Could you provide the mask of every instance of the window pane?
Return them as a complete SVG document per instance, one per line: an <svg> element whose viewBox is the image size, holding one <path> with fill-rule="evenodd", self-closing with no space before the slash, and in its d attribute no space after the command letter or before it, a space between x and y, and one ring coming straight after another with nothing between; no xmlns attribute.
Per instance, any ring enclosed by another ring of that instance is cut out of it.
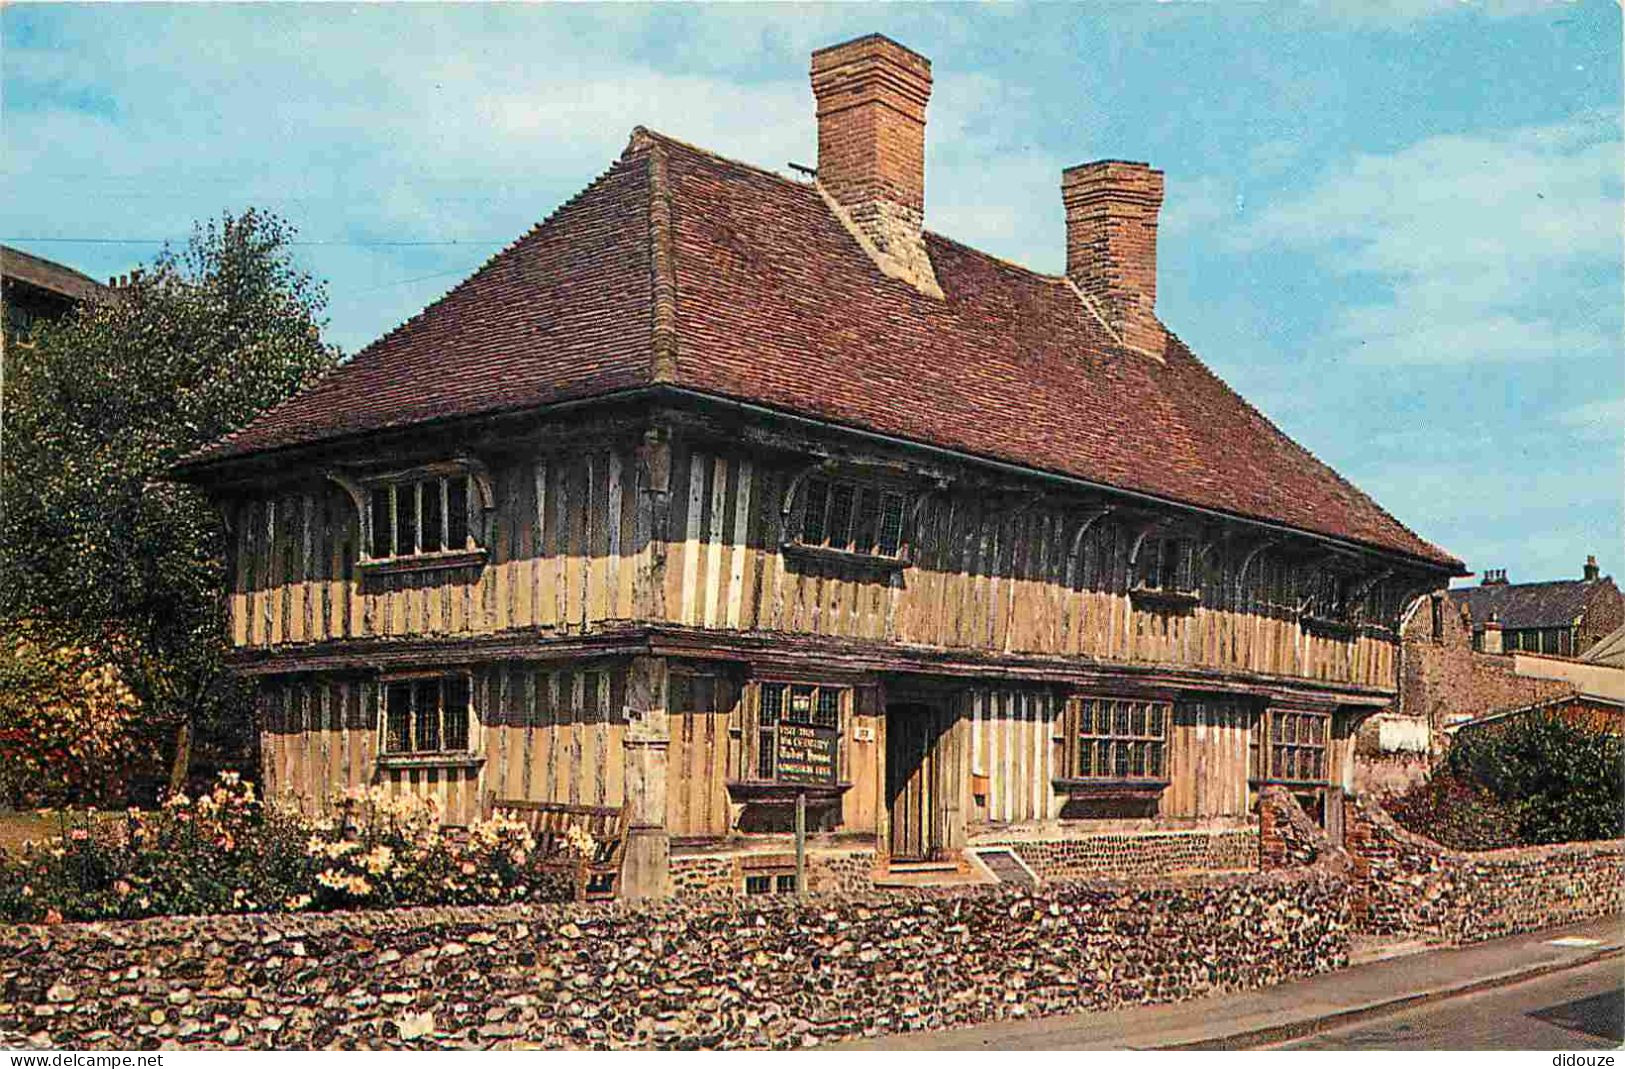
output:
<svg viewBox="0 0 1625 1069"><path fill-rule="evenodd" d="M783 711L784 719L789 722L798 724L809 725L813 724L815 687L798 685L789 689L789 707Z"/></svg>
<svg viewBox="0 0 1625 1069"><path fill-rule="evenodd" d="M469 681L462 677L453 677L444 681L445 704L444 709L444 749L451 751L466 751L469 747L470 712Z"/></svg>
<svg viewBox="0 0 1625 1069"><path fill-rule="evenodd" d="M822 545L825 539L828 490L828 482L823 479L811 479L806 483L802 541L810 545Z"/></svg>
<svg viewBox="0 0 1625 1069"><path fill-rule="evenodd" d="M417 484L409 484L393 488L395 493L395 509L396 531L395 547L397 555L406 556L416 553L417 507Z"/></svg>
<svg viewBox="0 0 1625 1069"><path fill-rule="evenodd" d="M411 694L411 685L407 683L395 683L388 686L386 692L386 724L384 748L386 752L397 753L406 751L409 747L409 725Z"/></svg>
<svg viewBox="0 0 1625 1069"><path fill-rule="evenodd" d="M819 727L835 729L839 727L841 690L833 688L819 688L814 716L814 724Z"/></svg>
<svg viewBox="0 0 1625 1069"><path fill-rule="evenodd" d="M854 489L850 484L839 484L831 488L828 518L828 543L832 548L845 549L850 547Z"/></svg>
<svg viewBox="0 0 1625 1069"><path fill-rule="evenodd" d="M1130 734L1137 736L1142 736L1146 733L1145 716L1145 709L1143 703L1132 703L1130 707L1131 713Z"/></svg>
<svg viewBox="0 0 1625 1069"><path fill-rule="evenodd" d="M759 735L758 764L758 777L764 779L773 779L776 775L776 757L775 732L773 728L764 724Z"/></svg>
<svg viewBox="0 0 1625 1069"><path fill-rule="evenodd" d="M1126 702L1114 702L1113 707L1113 723L1112 734L1121 735L1129 735L1129 711Z"/></svg>
<svg viewBox="0 0 1625 1069"><path fill-rule="evenodd" d="M763 684L760 689L760 723L765 727L770 727L778 723L782 715L784 692L785 688L783 684Z"/></svg>
<svg viewBox="0 0 1625 1069"><path fill-rule="evenodd" d="M1154 742L1149 744L1146 775L1160 778L1164 775L1163 762L1163 744L1159 742Z"/></svg>
<svg viewBox="0 0 1625 1069"><path fill-rule="evenodd" d="M419 751L439 751L441 747L440 716L440 680L423 680L415 685L415 729L414 748Z"/></svg>
<svg viewBox="0 0 1625 1069"><path fill-rule="evenodd" d="M1113 744L1115 766L1114 770L1115 776L1124 777L1128 775L1128 758L1127 745L1119 742Z"/></svg>
<svg viewBox="0 0 1625 1069"><path fill-rule="evenodd" d="M444 549L442 523L442 493L444 480L432 480L423 484L422 491L423 521L422 548L427 552L434 552Z"/></svg>
<svg viewBox="0 0 1625 1069"><path fill-rule="evenodd" d="M387 487L374 489L370 492L372 513L371 518L371 543L369 554L372 558L381 559L391 556L391 547L392 525L389 506L390 492Z"/></svg>
<svg viewBox="0 0 1625 1069"><path fill-rule="evenodd" d="M857 552L872 553L875 548L879 515L879 504L877 492L869 488L859 488L856 492L854 508L853 531L853 547Z"/></svg>
<svg viewBox="0 0 1625 1069"><path fill-rule="evenodd" d="M447 494L446 515L448 532L447 537L447 548L454 550L462 550L468 548L469 529L468 518L468 479L465 475L448 479L446 484Z"/></svg>
<svg viewBox="0 0 1625 1069"><path fill-rule="evenodd" d="M904 506L904 498L898 494L885 494L882 498L881 513L876 551L884 556L896 556L900 551Z"/></svg>

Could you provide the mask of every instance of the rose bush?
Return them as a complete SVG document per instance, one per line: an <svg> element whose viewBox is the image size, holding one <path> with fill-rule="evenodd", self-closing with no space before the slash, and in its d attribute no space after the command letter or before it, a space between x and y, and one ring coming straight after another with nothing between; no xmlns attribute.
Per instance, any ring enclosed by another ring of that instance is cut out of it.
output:
<svg viewBox="0 0 1625 1069"><path fill-rule="evenodd" d="M378 788L350 791L333 798L332 815L313 820L264 802L236 774L224 773L211 791L196 798L172 794L157 811L131 810L118 820L89 811L46 842L29 844L17 857L0 856L0 919L24 923L145 917L164 914L279 912L451 904L489 904L569 900L574 886L567 868L575 856L589 856L597 844L578 830L554 857L543 857L524 823L499 815L461 830L442 829L435 802Z"/></svg>

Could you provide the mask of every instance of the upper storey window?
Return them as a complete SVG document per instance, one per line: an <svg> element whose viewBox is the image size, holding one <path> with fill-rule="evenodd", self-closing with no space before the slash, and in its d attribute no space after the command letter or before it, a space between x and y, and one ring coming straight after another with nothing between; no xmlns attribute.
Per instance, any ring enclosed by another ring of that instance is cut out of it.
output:
<svg viewBox="0 0 1625 1069"><path fill-rule="evenodd" d="M454 461L356 480L335 472L332 477L352 495L361 520L361 566L370 572L453 567L481 563L485 554L484 518L492 500L489 482L483 468L473 461Z"/></svg>
<svg viewBox="0 0 1625 1069"><path fill-rule="evenodd" d="M1134 559L1133 571L1135 582L1129 593L1137 606L1158 611L1190 611L1199 601L1195 580L1195 544L1192 539L1152 533L1142 539Z"/></svg>
<svg viewBox="0 0 1625 1069"><path fill-rule="evenodd" d="M897 559L902 556L904 524L907 500L902 492L858 481L817 476L807 480L804 486L800 521L794 544L807 548L824 549L880 558Z"/></svg>
<svg viewBox="0 0 1625 1069"><path fill-rule="evenodd" d="M370 525L367 557L379 560L476 549L469 513L472 476L463 473L371 486L369 490Z"/></svg>

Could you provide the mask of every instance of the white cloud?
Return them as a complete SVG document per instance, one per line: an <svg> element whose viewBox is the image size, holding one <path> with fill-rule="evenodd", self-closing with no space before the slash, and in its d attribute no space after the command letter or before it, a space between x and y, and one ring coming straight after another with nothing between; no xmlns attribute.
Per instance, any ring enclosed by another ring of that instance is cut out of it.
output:
<svg viewBox="0 0 1625 1069"><path fill-rule="evenodd" d="M1238 248L1259 256L1277 249L1313 252L1327 269L1349 279L1352 294L1373 283L1386 293L1384 299L1351 305L1337 315L1334 336L1346 353L1363 362L1382 364L1462 364L1545 359L1605 351L1618 346L1618 302L1604 282L1620 258L1620 133L1612 117L1584 113L1565 122L1496 134L1435 136L1388 155L1363 155L1326 174L1305 192L1270 205L1233 236ZM1559 317L1553 308L1573 309L1578 302L1584 311ZM1575 293L1594 298L1575 302Z"/></svg>
<svg viewBox="0 0 1625 1069"><path fill-rule="evenodd" d="M1625 396L1586 402L1558 413L1558 421L1565 426L1572 428L1583 438L1614 443L1615 447L1625 444Z"/></svg>

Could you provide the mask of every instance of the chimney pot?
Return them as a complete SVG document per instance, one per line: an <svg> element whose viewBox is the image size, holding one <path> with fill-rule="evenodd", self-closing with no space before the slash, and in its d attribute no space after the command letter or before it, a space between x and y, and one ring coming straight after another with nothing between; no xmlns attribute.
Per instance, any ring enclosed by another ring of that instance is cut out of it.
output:
<svg viewBox="0 0 1625 1069"><path fill-rule="evenodd" d="M1061 178L1067 230L1067 275L1085 295L1097 302L1110 325L1128 346L1161 357L1167 334L1155 315L1158 217L1164 194L1164 173L1142 162L1103 160L1067 168Z"/></svg>

